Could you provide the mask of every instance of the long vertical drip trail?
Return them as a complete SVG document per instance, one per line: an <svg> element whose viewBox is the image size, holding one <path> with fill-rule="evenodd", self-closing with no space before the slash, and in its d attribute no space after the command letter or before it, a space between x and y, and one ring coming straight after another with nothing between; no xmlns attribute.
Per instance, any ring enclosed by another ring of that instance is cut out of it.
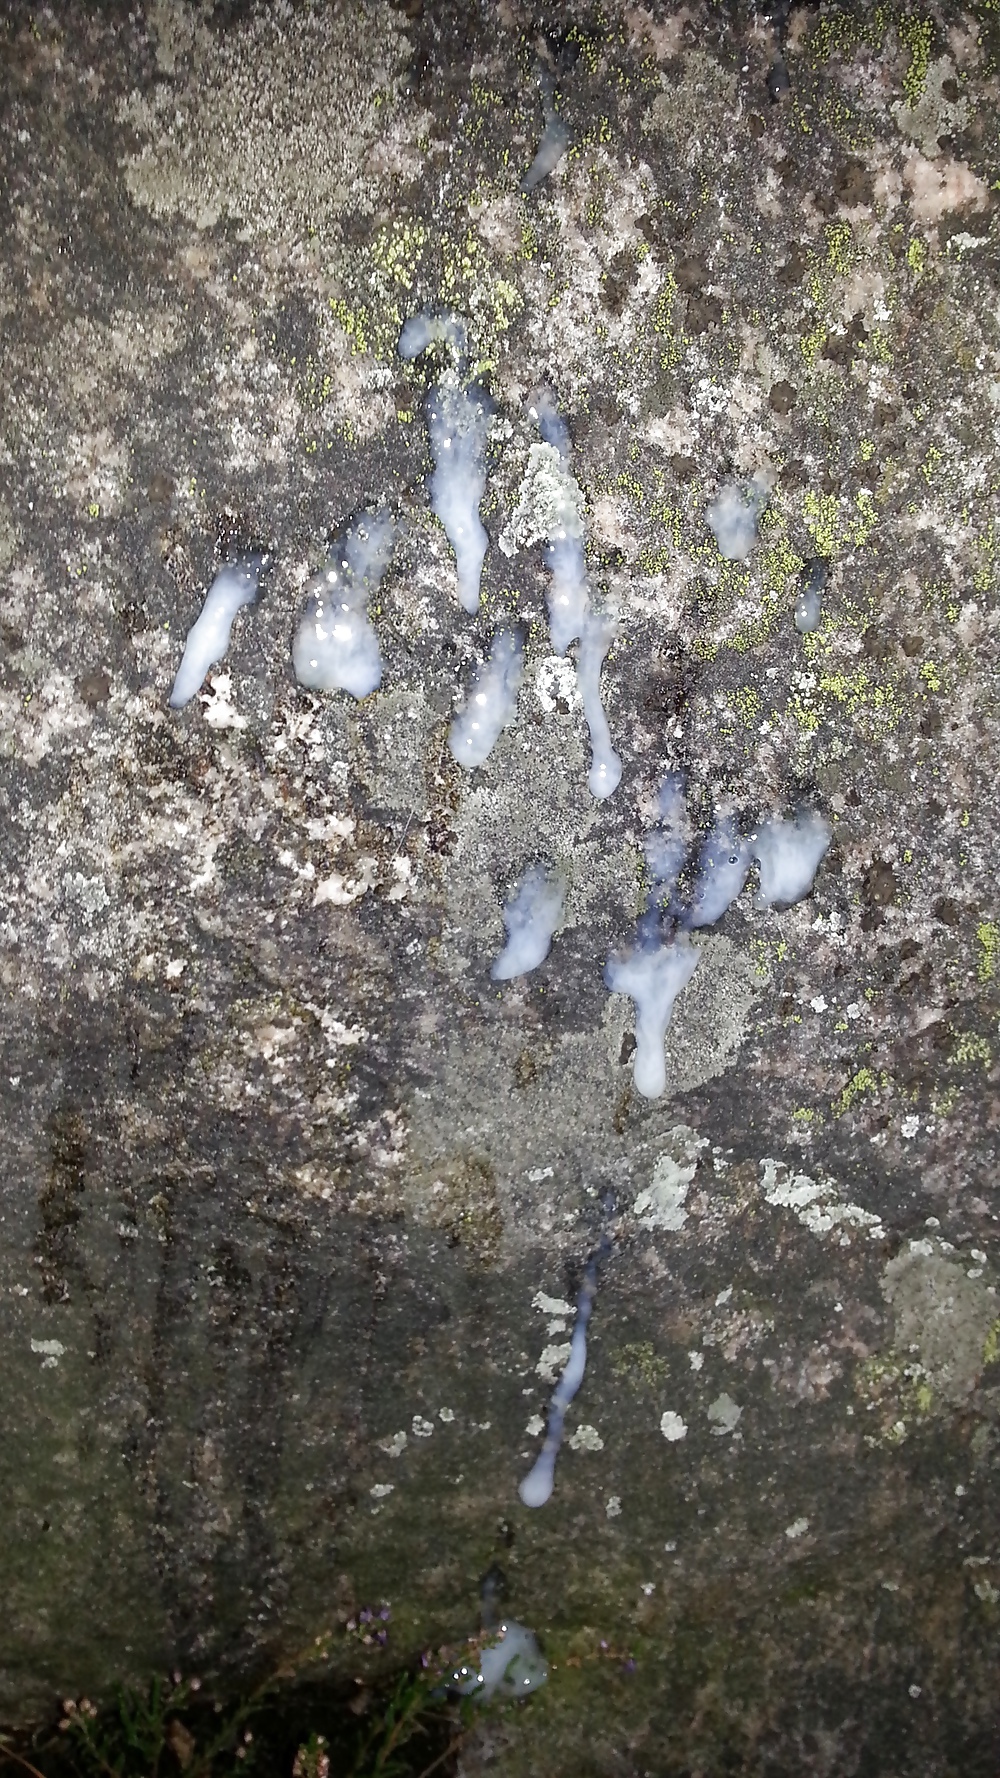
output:
<svg viewBox="0 0 1000 1778"><path fill-rule="evenodd" d="M525 1506L536 1508L546 1504L553 1491L556 1462L562 1440L566 1410L581 1386L585 1372L587 1351L587 1329L597 1291L598 1265L611 1250L611 1239L606 1233L586 1265L583 1283L577 1301L577 1312L571 1340L570 1354L551 1399L545 1439L534 1466L519 1486L519 1496Z"/></svg>

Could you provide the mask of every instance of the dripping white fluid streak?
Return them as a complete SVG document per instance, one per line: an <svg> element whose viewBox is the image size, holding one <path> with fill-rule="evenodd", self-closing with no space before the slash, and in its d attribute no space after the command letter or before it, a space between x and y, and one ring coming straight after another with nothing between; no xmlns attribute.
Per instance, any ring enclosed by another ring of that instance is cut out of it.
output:
<svg viewBox="0 0 1000 1778"><path fill-rule="evenodd" d="M577 1306L577 1315L571 1340L570 1355L551 1399L547 1431L541 1450L532 1469L519 1486L519 1494L523 1505L534 1508L540 1507L548 1501L553 1491L555 1464L561 1443L566 1409L579 1389L585 1373L587 1345L586 1334L597 1286L595 1261L591 1261L587 1267Z"/></svg>
<svg viewBox="0 0 1000 1778"><path fill-rule="evenodd" d="M486 487L485 449L494 408L483 390L467 383L468 326L463 318L449 312L437 316L423 311L404 322L397 344L398 355L411 361L433 344L444 345L453 353L456 366L430 392L424 409L434 463L429 489L432 509L441 522L455 555L460 604L471 615L479 609L482 569L490 540L478 512Z"/></svg>
<svg viewBox="0 0 1000 1778"><path fill-rule="evenodd" d="M551 577L548 595L549 626L553 647L561 655L575 638L581 641L576 672L593 753L587 782L591 793L598 801L613 795L622 777L622 762L614 748L601 694L600 673L615 633L614 621L591 606L578 508L568 495L554 522L546 554ZM536 395L531 410L544 442L559 452L564 471L570 476L571 443L565 420L558 411L552 391L543 387Z"/></svg>
<svg viewBox="0 0 1000 1778"><path fill-rule="evenodd" d="M361 700L381 684L382 662L378 636L367 615L367 601L378 587L389 563L396 528L386 507L376 513L361 511L335 542L327 566L307 582L307 602L292 645L293 667L298 684L317 690L343 690Z"/></svg>
<svg viewBox="0 0 1000 1778"><path fill-rule="evenodd" d="M509 980L534 970L549 953L553 934L565 901L565 883L560 877L537 865L525 872L503 912L503 919L508 935L504 949L492 964L491 975L494 981Z"/></svg>
<svg viewBox="0 0 1000 1778"><path fill-rule="evenodd" d="M612 744L610 731L601 696L600 683L601 669L614 635L614 624L592 613L585 618L582 629L577 671L580 692L591 741L592 761L588 777L588 786L595 799L602 800L610 796L617 788L622 776L622 762Z"/></svg>
<svg viewBox="0 0 1000 1778"><path fill-rule="evenodd" d="M464 707L454 719L449 732L449 747L455 759L469 771L485 762L503 729L516 718L518 697L523 671L523 642L520 634L512 629L497 632L492 643L489 659L475 668Z"/></svg>
<svg viewBox="0 0 1000 1778"><path fill-rule="evenodd" d="M169 700L170 708L180 709L190 702L200 688L210 667L222 661L228 651L233 620L238 610L256 599L261 556L255 555L224 564L214 578L206 594L201 613L187 634L183 655L173 685Z"/></svg>

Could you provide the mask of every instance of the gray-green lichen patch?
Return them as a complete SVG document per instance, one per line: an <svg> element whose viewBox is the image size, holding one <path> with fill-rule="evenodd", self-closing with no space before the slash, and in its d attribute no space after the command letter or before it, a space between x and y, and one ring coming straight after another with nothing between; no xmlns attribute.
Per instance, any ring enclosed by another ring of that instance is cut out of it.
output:
<svg viewBox="0 0 1000 1778"><path fill-rule="evenodd" d="M576 511L579 534L583 534L582 494L576 481L563 463L560 453L552 444L534 442L529 449L527 462L514 510L498 540L501 551L510 556L538 541L551 539L559 526L567 525L567 514Z"/></svg>
<svg viewBox="0 0 1000 1778"><path fill-rule="evenodd" d="M16 553L18 536L10 510L5 502L0 504L0 572L5 572L10 569Z"/></svg>
<svg viewBox="0 0 1000 1778"><path fill-rule="evenodd" d="M949 1252L941 1252L941 1243L925 1238L913 1240L884 1269L881 1291L892 1310L892 1344L899 1356L917 1360L935 1398L952 1411L963 1406L981 1378L984 1368L986 1343L1000 1311L996 1290L980 1275L970 1276L970 1268Z"/></svg>
<svg viewBox="0 0 1000 1778"><path fill-rule="evenodd" d="M424 688L418 684L404 689L380 692L372 701L368 721L354 724L356 740L352 755L352 765L375 807L404 813L412 820L423 821L428 809L427 763L435 756L440 764L444 751L445 728L438 713L430 707Z"/></svg>
<svg viewBox="0 0 1000 1778"><path fill-rule="evenodd" d="M912 104L905 98L895 101L891 108L900 131L919 146L924 155L932 159L941 155L940 137L952 137L967 126L970 116L969 102L959 70L951 56L944 54L929 63L921 93L913 95Z"/></svg>
<svg viewBox="0 0 1000 1778"><path fill-rule="evenodd" d="M161 81L149 92L134 91L120 109L120 121L136 132L140 146L126 161L125 178L129 195L162 217L180 213L202 231L230 218L257 247L316 243L322 265L339 237L339 220L345 208L372 213L373 176L414 175L420 162L413 160L416 118L401 106L399 86L409 51L401 17L391 7L330 9L310 5L293 15L271 8L258 8L227 29L212 20L212 8L160 0L148 10L147 23Z"/></svg>
<svg viewBox="0 0 1000 1778"><path fill-rule="evenodd" d="M642 130L661 133L668 137L672 151L692 155L698 160L712 149L700 125L707 111L725 115L736 104L737 80L731 70L721 65L715 55L693 47L683 58L683 67L679 77L671 72L660 73L660 89L642 117Z"/></svg>
<svg viewBox="0 0 1000 1778"><path fill-rule="evenodd" d="M667 1133L665 1144L653 1167L649 1186L638 1193L632 1210L643 1227L678 1231L687 1220L688 1212L684 1207L688 1192L697 1172L700 1152L708 1146L708 1141L689 1126L677 1125Z"/></svg>

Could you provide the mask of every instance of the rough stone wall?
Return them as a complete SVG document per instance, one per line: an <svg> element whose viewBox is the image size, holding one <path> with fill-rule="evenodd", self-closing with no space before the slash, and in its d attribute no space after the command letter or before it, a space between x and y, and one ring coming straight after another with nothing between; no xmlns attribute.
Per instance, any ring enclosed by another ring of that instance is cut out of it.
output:
<svg viewBox="0 0 1000 1778"><path fill-rule="evenodd" d="M998 127L1000 16L993 5L759 8L694 5L222 4L149 0L125 9L11 4L0 25L0 746L3 1507L0 1712L13 1720L164 1662L249 1670L380 1599L391 1605L390 1660L476 1629L479 1576L498 1559L512 1612L539 1631L552 1665L548 1687L473 1738L464 1772L992 1774L1000 1566L996 1148L1000 925L997 913ZM759 914L746 893L712 937L668 1034L669 1092L649 1103L631 1090L631 1006L601 983L607 950L628 943L643 894L641 842L664 769L683 770L695 820L722 800L749 817L805 799L829 815L835 838L808 901ZM551 654L541 543L503 553L535 434L526 400L546 379L569 416L594 585L619 616L603 684L625 777L610 802L591 801L576 679ZM492 540L478 619L459 610L451 552L426 503L425 367L395 357L400 321L427 302L460 311L497 408L485 518ZM373 613L387 663L381 690L361 703L296 687L289 639L326 538L360 506L384 498L406 526ZM516 1498L568 1335L560 1313L611 1216L588 1362L549 1507L530 1514ZM502 618L523 620L529 638L518 722L471 777L445 747L454 699ZM181 645L220 557L257 540L273 552L262 595L188 710L166 708ZM566 919L542 968L500 989L488 980L509 885L541 853L568 876ZM719 481L765 467L777 482L749 561L722 562L703 519ZM536 193L517 191L543 126L538 56L547 59L573 146ZM803 638L790 619L801 562L832 559L821 629ZM767 86L780 32L788 80Z"/></svg>

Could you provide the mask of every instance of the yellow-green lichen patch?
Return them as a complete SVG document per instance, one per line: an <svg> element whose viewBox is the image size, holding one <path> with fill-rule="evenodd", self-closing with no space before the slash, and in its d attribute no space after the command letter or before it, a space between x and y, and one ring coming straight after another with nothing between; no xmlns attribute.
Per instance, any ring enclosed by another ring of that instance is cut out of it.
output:
<svg viewBox="0 0 1000 1778"><path fill-rule="evenodd" d="M856 493L853 509L844 509L836 495L807 490L803 499L803 520L812 537L816 555L831 558L848 544L859 549L868 546L879 522L878 508L872 491L864 487Z"/></svg>
<svg viewBox="0 0 1000 1778"><path fill-rule="evenodd" d="M907 263L915 281L919 282L925 273L927 258L927 250L925 242L919 237L913 236L908 245L906 255Z"/></svg>
<svg viewBox="0 0 1000 1778"><path fill-rule="evenodd" d="M997 563L998 537L996 520L990 516L985 531L979 536L973 538L972 545L974 565L972 579L974 589L978 592L986 593L994 589L997 581Z"/></svg>
<svg viewBox="0 0 1000 1778"><path fill-rule="evenodd" d="M869 741L882 740L898 726L905 711L894 679L877 679L870 666L862 665L840 670L831 667L798 675L788 699L787 709L804 733L817 733L825 723L841 723L846 715L859 738ZM806 641L822 641L822 631Z"/></svg>
<svg viewBox="0 0 1000 1778"><path fill-rule="evenodd" d="M849 222L843 221L833 224L828 224L825 231L826 247L826 264L831 272L845 277L857 263L859 252L853 229Z"/></svg>
<svg viewBox="0 0 1000 1778"><path fill-rule="evenodd" d="M660 368L667 371L675 369L682 360L684 352L684 335L678 320L678 287L675 275L672 269L665 272L659 291L652 308L650 320L653 333L657 336Z"/></svg>
<svg viewBox="0 0 1000 1778"><path fill-rule="evenodd" d="M903 83L905 103L911 111L915 108L924 92L926 84L934 32L933 23L929 17L905 16L897 20L897 30L901 41L909 53L909 60Z"/></svg>
<svg viewBox="0 0 1000 1778"><path fill-rule="evenodd" d="M367 256L374 284L388 297L394 297L400 292L410 293L416 287L429 234L425 226L411 219L397 218L386 224L375 233L368 248Z"/></svg>
<svg viewBox="0 0 1000 1778"><path fill-rule="evenodd" d="M662 1387L669 1378L670 1368L667 1359L656 1353L652 1342L635 1342L620 1346L612 1353L611 1366L614 1375L633 1384L655 1390Z"/></svg>
<svg viewBox="0 0 1000 1778"><path fill-rule="evenodd" d="M950 1054L949 1060L953 1063L965 1066L978 1063L985 1069L989 1067L992 1060L992 1052L990 1044L982 1035L970 1032L964 1032L959 1035L956 1043Z"/></svg>
<svg viewBox="0 0 1000 1778"><path fill-rule="evenodd" d="M525 304L515 280L498 269L490 250L472 227L459 236L443 232L437 237L417 222L398 219L378 230L371 242L355 254L348 273L352 294L330 298L330 307L356 354L369 354L383 363L393 363L400 330L407 315L428 304L466 314L472 323L473 373L479 375L496 364L513 322ZM511 258L509 269L513 273L516 262Z"/></svg>
<svg viewBox="0 0 1000 1778"><path fill-rule="evenodd" d="M763 701L758 688L750 683L731 688L726 695L726 703L730 710L735 711L742 727L749 729L759 723L763 709ZM721 729L726 733L726 726L724 722Z"/></svg>
<svg viewBox="0 0 1000 1778"><path fill-rule="evenodd" d="M805 54L813 70L818 71L835 56L849 57L862 43L875 53L883 51L889 33L895 27L902 43L910 50L910 65L913 70L913 80L925 80L933 36L929 20L912 17L900 18L899 7L888 0L881 0L874 8L851 7L825 13L816 22L806 38Z"/></svg>
<svg viewBox="0 0 1000 1778"><path fill-rule="evenodd" d="M997 971L997 964L1000 959L1000 926L993 922L985 921L978 925L976 935L980 950L977 966L977 975L981 983L993 980Z"/></svg>
<svg viewBox="0 0 1000 1778"><path fill-rule="evenodd" d="M831 1107L832 1115L837 1118L845 1114L859 1098L866 1097L878 1091L881 1082L870 1067L863 1066L848 1080L838 1098ZM883 1075L881 1084L886 1084L888 1078Z"/></svg>
<svg viewBox="0 0 1000 1778"><path fill-rule="evenodd" d="M478 357L477 371L493 367L514 321L524 308L524 297L514 280L499 271L488 248L477 232L470 228L460 237L443 235L440 244L440 266L437 300L447 307L468 315L472 320ZM513 272L516 262L511 260L509 269Z"/></svg>
<svg viewBox="0 0 1000 1778"><path fill-rule="evenodd" d="M761 527L761 545L756 558L759 573L764 586L775 598L782 599L787 597L793 581L803 568L803 559L791 544L784 519L778 512L772 509L764 517Z"/></svg>
<svg viewBox="0 0 1000 1778"><path fill-rule="evenodd" d="M351 308L342 298L330 298L329 305L332 313L348 338L353 352L359 354L366 354L375 349L375 329L370 311L365 308ZM395 336L398 337L398 322Z"/></svg>

